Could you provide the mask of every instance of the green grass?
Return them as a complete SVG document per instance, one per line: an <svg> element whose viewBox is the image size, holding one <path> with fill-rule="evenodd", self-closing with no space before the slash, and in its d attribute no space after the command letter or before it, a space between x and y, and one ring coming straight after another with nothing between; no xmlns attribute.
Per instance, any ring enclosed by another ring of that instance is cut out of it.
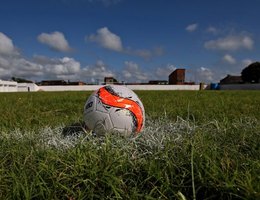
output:
<svg viewBox="0 0 260 200"><path fill-rule="evenodd" d="M82 121L83 106L90 92L66 92L50 93L46 92L32 93L0 93L0 180L0 199L186 199L260 199L260 191L260 91L137 91L144 104L146 112L146 125L144 131L136 138L128 138L118 135L109 134L102 138L94 137L88 132L81 131L77 134L65 136L61 134L66 126Z"/></svg>

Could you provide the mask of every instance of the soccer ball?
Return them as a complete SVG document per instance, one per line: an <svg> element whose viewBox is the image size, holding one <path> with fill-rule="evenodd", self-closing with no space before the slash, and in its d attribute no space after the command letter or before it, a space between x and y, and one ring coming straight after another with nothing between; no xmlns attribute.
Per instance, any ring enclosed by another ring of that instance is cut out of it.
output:
<svg viewBox="0 0 260 200"><path fill-rule="evenodd" d="M103 135L108 132L118 132L125 135L137 134L143 129L145 120L145 114L144 107L142 103L138 97L133 91L126 87L117 85L108 85L100 88L90 95L84 107L84 121L88 129L92 130L97 135Z"/></svg>

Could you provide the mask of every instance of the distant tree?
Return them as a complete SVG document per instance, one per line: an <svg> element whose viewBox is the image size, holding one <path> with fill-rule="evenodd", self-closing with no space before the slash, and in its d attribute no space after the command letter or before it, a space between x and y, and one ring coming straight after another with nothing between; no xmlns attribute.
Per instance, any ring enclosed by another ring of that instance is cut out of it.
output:
<svg viewBox="0 0 260 200"><path fill-rule="evenodd" d="M260 81L260 62L255 62L253 63L252 63L242 70L241 74L242 76L242 80L245 82L255 83L259 83Z"/></svg>
<svg viewBox="0 0 260 200"><path fill-rule="evenodd" d="M14 81L15 81L19 83L34 83L30 80L28 80L21 78L14 77L10 78Z"/></svg>

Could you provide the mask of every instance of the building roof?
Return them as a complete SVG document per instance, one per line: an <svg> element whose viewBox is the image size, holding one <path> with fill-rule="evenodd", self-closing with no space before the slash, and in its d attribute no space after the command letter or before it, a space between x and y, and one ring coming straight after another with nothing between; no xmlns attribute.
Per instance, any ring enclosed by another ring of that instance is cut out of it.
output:
<svg viewBox="0 0 260 200"><path fill-rule="evenodd" d="M220 84L233 84L242 83L243 81L241 76L237 76L229 75L229 73L226 77L220 80Z"/></svg>
<svg viewBox="0 0 260 200"><path fill-rule="evenodd" d="M171 76L177 72L180 71L185 71L185 68L177 68L179 69L175 69L172 73L171 72L169 76Z"/></svg>

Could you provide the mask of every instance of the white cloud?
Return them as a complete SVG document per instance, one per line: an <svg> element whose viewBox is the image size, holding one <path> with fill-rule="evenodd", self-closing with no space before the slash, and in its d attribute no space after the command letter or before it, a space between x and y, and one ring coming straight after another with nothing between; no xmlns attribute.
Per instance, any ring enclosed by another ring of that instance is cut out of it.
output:
<svg viewBox="0 0 260 200"><path fill-rule="evenodd" d="M50 64L45 65L45 69L44 69L47 74L54 75L63 76L72 75L76 74L80 72L80 63L76 61L72 58L64 57L65 58L61 58L55 61L57 63L53 64L51 60Z"/></svg>
<svg viewBox="0 0 260 200"><path fill-rule="evenodd" d="M160 56L164 54L164 48L162 47L156 47L150 50L148 49L134 49L136 50L129 49L125 50L125 54L126 53L130 55L134 55L142 58L146 60L149 60L153 58L153 57Z"/></svg>
<svg viewBox="0 0 260 200"><path fill-rule="evenodd" d="M26 75L30 76L32 75L41 73L41 69L39 65L35 63L29 61L22 57L13 44L12 39L0 32L0 78L9 78L12 76L18 76Z"/></svg>
<svg viewBox="0 0 260 200"><path fill-rule="evenodd" d="M251 60L252 59L245 59L241 61L243 62L242 63L244 67L246 67L255 61Z"/></svg>
<svg viewBox="0 0 260 200"><path fill-rule="evenodd" d="M103 61L99 60L93 65L90 65L85 67L81 67L81 64L73 58L65 57L57 59L50 59L45 57L39 56L38 55L36 59L43 67L43 71L42 69L43 74L40 78L45 77L49 79L56 79L71 80L71 81L75 80L79 80L96 83L96 80L99 80L99 82L102 82L105 76L115 76L115 75L112 71L108 69L106 64Z"/></svg>
<svg viewBox="0 0 260 200"><path fill-rule="evenodd" d="M12 68L11 73L12 71L13 76L30 77L35 77L43 75L43 66L37 63L35 63L25 59L26 58L16 58L18 59L13 59L11 63Z"/></svg>
<svg viewBox="0 0 260 200"><path fill-rule="evenodd" d="M24 58L16 56L17 57L10 57L6 58L0 57L0 71L2 72L0 75L0 77L9 78L12 76L29 77L34 77L42 75L43 73L42 71L43 67L39 64L29 61Z"/></svg>
<svg viewBox="0 0 260 200"><path fill-rule="evenodd" d="M235 64L236 63L236 59L232 56L228 54L227 54L223 56L222 60L227 63L230 64Z"/></svg>
<svg viewBox="0 0 260 200"><path fill-rule="evenodd" d="M0 80L1 78L4 79L8 78L9 80L10 76L9 70L6 70L0 67Z"/></svg>
<svg viewBox="0 0 260 200"><path fill-rule="evenodd" d="M52 59L48 57L40 55L34 55L33 59L32 60L33 62L43 65L52 64L56 64L58 63L58 59Z"/></svg>
<svg viewBox="0 0 260 200"><path fill-rule="evenodd" d="M199 67L201 68L196 69L195 75L197 80L196 81L208 83L208 82L212 82L214 79L214 74L211 69L203 67Z"/></svg>
<svg viewBox="0 0 260 200"><path fill-rule="evenodd" d="M160 56L164 54L164 48L159 46L160 47L155 47L151 49L133 49L129 47L125 48L122 43L120 36L116 35L117 34L111 32L107 27L102 28L98 29L96 34L92 34L89 36L85 36L86 41L96 42L99 45L104 48L114 51L131 55L137 56L142 58L146 60L150 60L152 58L156 56Z"/></svg>
<svg viewBox="0 0 260 200"><path fill-rule="evenodd" d="M133 54L143 58L146 60L149 60L152 56L152 52L150 50L144 49L139 49L132 51L128 51L129 54Z"/></svg>
<svg viewBox="0 0 260 200"><path fill-rule="evenodd" d="M16 50L11 39L7 36L4 33L0 32L0 54L5 55L17 54Z"/></svg>
<svg viewBox="0 0 260 200"><path fill-rule="evenodd" d="M65 80L73 78L78 80L81 74L81 70L80 63L72 58L65 57L52 59L47 57L37 56L33 59L29 60L20 56L13 57L9 57L3 58L5 57L0 56L0 72L1 70L0 78L9 78L13 76L27 78L32 80L53 79L65 79Z"/></svg>
<svg viewBox="0 0 260 200"><path fill-rule="evenodd" d="M58 51L63 52L67 52L71 50L71 46L70 48L68 41L65 38L63 34L63 33L56 31L49 34L47 33L41 33L37 38L39 42L46 45L52 49Z"/></svg>
<svg viewBox="0 0 260 200"><path fill-rule="evenodd" d="M116 74L108 68L108 67L103 61L99 60L93 65L91 65L81 68L81 64L73 58L66 57L60 58L50 58L43 56L36 55L31 59L26 59L21 55L16 53L16 51L11 39L5 35L1 33L0 36L0 78L8 79L13 76L27 78L33 80L56 79L73 80L77 80L90 81L95 82L95 80L103 81L105 76L111 76L116 77ZM137 80L145 80L145 73L141 73L140 69L135 70L132 63L127 63L130 65L126 68L130 73L134 72L133 77L137 78ZM55 38L51 37L54 35L50 35L48 42L52 40L55 42ZM42 39L45 37L39 37Z"/></svg>
<svg viewBox="0 0 260 200"><path fill-rule="evenodd" d="M155 75L157 79L166 80L168 80L168 76L177 68L174 65L170 64L166 65L168 66L162 67L158 67L155 72Z"/></svg>
<svg viewBox="0 0 260 200"><path fill-rule="evenodd" d="M209 27L208 27L206 31L209 33L212 33L214 35L218 34L219 31L217 30L218 29L212 26L211 26Z"/></svg>
<svg viewBox="0 0 260 200"><path fill-rule="evenodd" d="M186 31L190 32L194 32L196 29L197 31L198 25L197 23L193 23L195 24L191 24L186 27Z"/></svg>
<svg viewBox="0 0 260 200"><path fill-rule="evenodd" d="M97 43L101 46L108 49L115 51L121 52L123 49L122 42L120 37L113 33L106 27L105 27L97 30L97 34L93 34L86 38L89 40Z"/></svg>
<svg viewBox="0 0 260 200"><path fill-rule="evenodd" d="M9 60L3 57L0 57L0 68L6 68L4 69L9 68L10 64L10 62L8 61Z"/></svg>
<svg viewBox="0 0 260 200"><path fill-rule="evenodd" d="M243 35L233 35L218 39L217 40L213 40L207 41L204 45L205 48L208 49L215 50L234 51L242 49L247 49L249 50L253 48L254 43L253 39L249 36Z"/></svg>
<svg viewBox="0 0 260 200"><path fill-rule="evenodd" d="M98 80L100 82L102 82L104 79L104 77L109 77L111 76L116 78L116 77L115 73L112 72L102 60L98 60L94 65L87 66L82 69L80 75L82 79L83 80L87 78L91 80L90 81L94 83L95 82Z"/></svg>
<svg viewBox="0 0 260 200"><path fill-rule="evenodd" d="M148 73L142 72L142 70L140 69L138 64L131 61L125 61L125 67L123 71L122 72L123 80L127 82L141 82L148 81L150 76L149 75Z"/></svg>

